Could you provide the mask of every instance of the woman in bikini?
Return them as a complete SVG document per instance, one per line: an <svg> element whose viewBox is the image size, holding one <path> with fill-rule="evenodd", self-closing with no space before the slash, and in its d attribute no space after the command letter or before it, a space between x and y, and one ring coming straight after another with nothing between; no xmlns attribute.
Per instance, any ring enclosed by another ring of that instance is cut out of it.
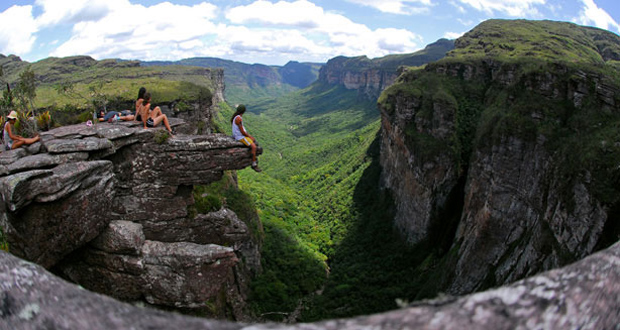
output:
<svg viewBox="0 0 620 330"><path fill-rule="evenodd" d="M138 96L135 105L135 113L134 120L137 121L143 121L142 118L142 110L143 106L144 96L146 93L146 88L142 86L139 90Z"/></svg>
<svg viewBox="0 0 620 330"><path fill-rule="evenodd" d="M167 116L163 114L161 110L158 106L151 110L151 97L150 93L146 92L142 104L142 110L141 117L145 130L148 127L154 127L158 126L162 122L163 122L170 135L174 138Z"/></svg>

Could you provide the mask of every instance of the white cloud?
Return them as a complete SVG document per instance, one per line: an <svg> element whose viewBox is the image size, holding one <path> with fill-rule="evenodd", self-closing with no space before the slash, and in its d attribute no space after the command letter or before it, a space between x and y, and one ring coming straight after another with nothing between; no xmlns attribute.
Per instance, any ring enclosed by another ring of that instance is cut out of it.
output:
<svg viewBox="0 0 620 330"><path fill-rule="evenodd" d="M363 24L355 23L343 15L327 12L307 0L298 0L294 2L287 2L281 1L276 3L260 0L246 6L241 6L230 9L225 17L235 24L253 24L263 28L244 29L228 27L226 37L219 39L230 40L236 40L230 44L237 51L249 51L266 55L273 49L290 54L295 54L313 58L303 60L325 61L337 55L353 56L366 55L370 57L377 57L396 52L413 52L419 48L417 44L421 39L418 35L403 29L378 29L373 31Z"/></svg>
<svg viewBox="0 0 620 330"><path fill-rule="evenodd" d="M66 24L71 25L85 21L96 21L104 17L115 7L125 7L129 5L128 0L72 0L70 3L65 0L36 0L35 4L43 9L43 14L37 17L37 23L40 27L44 27L59 24Z"/></svg>
<svg viewBox="0 0 620 330"><path fill-rule="evenodd" d="M443 36L444 38L451 39L456 39L464 35L466 33L464 32L459 32L461 33L453 32L446 32Z"/></svg>
<svg viewBox="0 0 620 330"><path fill-rule="evenodd" d="M175 5L168 2L164 2L150 7L146 7L139 5L133 5L123 0L118 0L117 5L104 17L95 21L83 21L74 25L72 38L58 47L51 55L56 56L66 56L78 54L87 54L97 58L121 57L128 58L138 58L146 60L155 59L178 59L173 57L176 51L184 51L195 48L201 44L199 39L205 35L214 33L215 26L211 21L215 16L216 6L206 3L190 6Z"/></svg>
<svg viewBox="0 0 620 330"><path fill-rule="evenodd" d="M374 8L382 12L396 14L416 14L425 13L429 12L429 8L432 4L431 0L346 0L349 2L357 4ZM409 4L416 4L413 6Z"/></svg>
<svg viewBox="0 0 620 330"><path fill-rule="evenodd" d="M275 26L279 25L306 28L316 27L320 18L325 15L323 9L308 1L304 0L300 0L293 2L280 1L276 3L272 3L268 1L258 0L249 5L234 7L227 12L226 18L233 23L240 24L245 24L256 23L267 26Z"/></svg>
<svg viewBox="0 0 620 330"><path fill-rule="evenodd" d="M620 32L620 27L619 23L614 20L606 11L600 8L595 4L593 0L581 0L584 6L581 11L577 22L584 25L593 25L599 28L610 30L615 30Z"/></svg>
<svg viewBox="0 0 620 330"><path fill-rule="evenodd" d="M542 6L546 5L546 0L457 0L460 2L470 6L479 11L485 12L486 14L491 15L498 13L502 13L514 17L538 17L540 14L536 6Z"/></svg>
<svg viewBox="0 0 620 330"><path fill-rule="evenodd" d="M31 51L36 39L34 35L37 29L32 13L32 6L13 6L0 13L0 53L5 54L14 54L18 55L27 53Z"/></svg>
<svg viewBox="0 0 620 330"><path fill-rule="evenodd" d="M357 23L339 13L329 12L307 0L275 1L257 0L243 6L229 7L226 13L207 1L193 6L177 5L165 2L150 6L135 4L130 0L78 0L70 2L59 0L36 0L34 12L41 12L37 17L33 17L33 6L16 6L0 14L0 52L9 52L21 55L32 54L36 37L52 35L54 42L42 40L39 47L57 47L47 56L59 56L88 55L97 59L116 58L151 60L176 60L189 57L206 56L222 57L251 63L282 64L290 60L325 62L336 55L378 57L393 53L404 53L418 50L422 41L420 36L405 29L371 29L366 25ZM72 28L69 36L51 34L68 28ZM430 0L415 0L420 4L431 4ZM403 3L413 1L397 1Z"/></svg>

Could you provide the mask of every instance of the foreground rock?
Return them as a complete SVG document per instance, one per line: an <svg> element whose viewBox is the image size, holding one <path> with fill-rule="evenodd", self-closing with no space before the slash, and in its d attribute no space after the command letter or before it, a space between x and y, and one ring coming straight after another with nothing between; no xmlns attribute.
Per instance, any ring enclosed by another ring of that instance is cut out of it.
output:
<svg viewBox="0 0 620 330"><path fill-rule="evenodd" d="M200 312L213 317L243 319L247 317L245 303L250 277L260 272L260 248L246 223L230 210L222 209L210 214L197 214L189 211L194 203L192 192L194 184L207 184L220 180L225 170L238 170L251 165L250 150L223 134L197 136L177 134L174 138L167 138L161 129L144 129L137 123L124 122L115 124L105 123L90 127L83 124L58 128L42 134L42 141L30 147L0 153L0 209L0 224L12 254L54 270L85 288L128 301L143 301L159 306ZM173 128L182 132L185 124L182 120L172 119Z"/></svg>
<svg viewBox="0 0 620 330"><path fill-rule="evenodd" d="M39 329L44 328L69 329L300 329L520 329L617 329L620 313L620 242L608 249L590 256L572 265L492 290L458 298L447 297L443 299L419 302L414 306L386 313L354 318L288 326L277 324L237 324L182 316L129 305L79 288L56 277L37 265L24 261L0 251L0 329Z"/></svg>

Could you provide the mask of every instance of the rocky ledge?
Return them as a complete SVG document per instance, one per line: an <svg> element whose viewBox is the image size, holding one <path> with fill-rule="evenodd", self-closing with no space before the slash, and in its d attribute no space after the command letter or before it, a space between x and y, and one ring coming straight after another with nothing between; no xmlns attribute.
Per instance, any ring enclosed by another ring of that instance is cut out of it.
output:
<svg viewBox="0 0 620 330"><path fill-rule="evenodd" d="M216 317L242 319L246 317L244 302L250 277L260 271L259 247L247 224L232 211L224 208L210 214L197 214L191 211L194 203L192 192L194 184L207 184L220 180L225 170L241 170L251 164L249 149L222 133L200 136L179 134L169 139L162 129L143 129L139 123L122 122L115 124L101 123L90 127L83 124L63 127L42 133L42 141L30 146L0 153L0 225L12 254L40 265L88 289L128 301L143 301L166 308L192 309ZM171 123L176 131L184 131L185 121L172 118Z"/></svg>
<svg viewBox="0 0 620 330"><path fill-rule="evenodd" d="M333 320L310 324L285 325L279 324L257 324L251 325L188 317L134 306L83 290L54 276L41 267L0 251L0 329L38 329L42 328L67 329L195 329L305 329L309 330L326 329L530 329L616 329L620 315L620 242L613 246L566 267L548 272L499 288L458 298L450 297L417 303L413 306L386 313L347 319Z"/></svg>

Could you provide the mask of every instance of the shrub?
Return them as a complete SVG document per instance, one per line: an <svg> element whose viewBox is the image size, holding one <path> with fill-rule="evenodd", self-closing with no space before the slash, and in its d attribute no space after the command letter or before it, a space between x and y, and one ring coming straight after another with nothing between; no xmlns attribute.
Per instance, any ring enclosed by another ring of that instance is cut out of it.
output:
<svg viewBox="0 0 620 330"><path fill-rule="evenodd" d="M218 211L222 206L222 202L218 196L211 194L206 194L206 193L199 196L194 195L196 211L199 213L203 214L211 212Z"/></svg>
<svg viewBox="0 0 620 330"><path fill-rule="evenodd" d="M154 142L158 144L162 144L166 142L170 137L169 133L167 131L161 130L159 130L155 133L154 138Z"/></svg>
<svg viewBox="0 0 620 330"><path fill-rule="evenodd" d="M3 231L1 227L0 230L0 250L2 250L8 252L9 252L9 245L7 241Z"/></svg>

